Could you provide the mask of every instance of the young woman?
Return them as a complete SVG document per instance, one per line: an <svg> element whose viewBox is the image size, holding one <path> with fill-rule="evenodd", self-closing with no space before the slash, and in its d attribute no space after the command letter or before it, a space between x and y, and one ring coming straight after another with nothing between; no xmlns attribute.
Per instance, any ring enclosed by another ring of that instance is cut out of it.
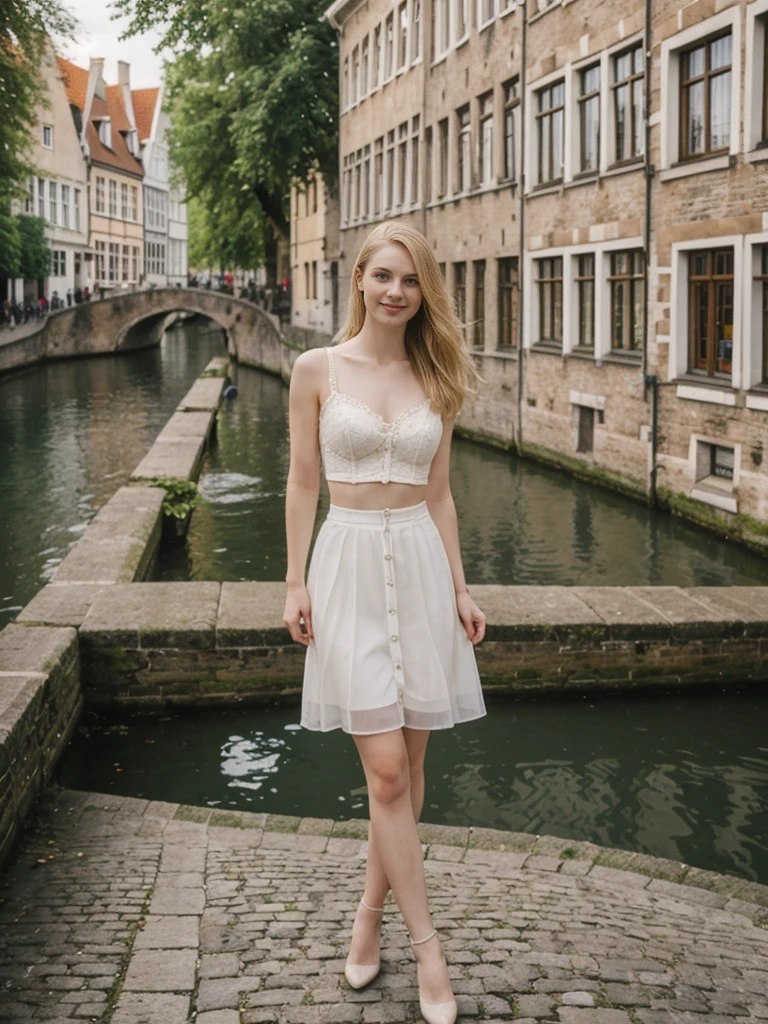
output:
<svg viewBox="0 0 768 1024"><path fill-rule="evenodd" d="M306 351L295 361L290 390L291 457L286 500L288 563L285 623L293 639L307 646L301 723L305 728L325 731L339 727L353 736L367 780L371 820L364 894L357 911L345 973L352 988L362 988L378 974L381 918L385 898L390 887L409 931L417 963L421 1012L427 1024L454 1024L457 1010L441 945L431 922L417 824L424 799L424 760L429 732L486 714L473 649L484 637L485 618L467 591L461 561L455 508L449 485L449 460L453 421L460 408L472 368L435 259L423 235L408 226L386 222L373 230L361 249L353 273L345 342L333 348ZM318 500L321 457L330 492L331 508L316 540L306 584L304 577Z"/></svg>

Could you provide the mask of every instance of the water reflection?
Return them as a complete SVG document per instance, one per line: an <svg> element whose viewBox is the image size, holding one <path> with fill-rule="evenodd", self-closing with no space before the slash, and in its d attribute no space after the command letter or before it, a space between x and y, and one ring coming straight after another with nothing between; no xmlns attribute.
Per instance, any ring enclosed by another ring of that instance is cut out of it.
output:
<svg viewBox="0 0 768 1024"><path fill-rule="evenodd" d="M448 732L436 732L430 740L424 820L451 825L472 825L551 835L637 851L768 883L768 750L763 737L768 697L751 692L703 695L667 693L659 696L594 697L576 702L534 701L492 705L488 718ZM365 782L352 741L340 733L314 734L298 729L296 708L242 709L234 712L181 715L168 720L132 717L123 732L109 723L76 740L65 757L59 779L64 785L149 798L276 813L340 818L368 816Z"/></svg>
<svg viewBox="0 0 768 1024"><path fill-rule="evenodd" d="M0 533L0 628L6 624L50 577L98 510L129 477L197 375L213 355L225 352L223 334L202 323L189 323L167 332L160 347L142 352L50 363L23 374L0 378L0 479L3 487L2 526Z"/></svg>
<svg viewBox="0 0 768 1024"><path fill-rule="evenodd" d="M552 469L456 438L452 456L452 483L458 511L467 578L474 583L588 585L723 585L768 582L768 561L736 548L678 518L650 510L641 503L574 479ZM236 370L239 397L219 411L217 444L209 453L201 481L202 493L210 498L194 515L186 546L166 550L157 569L156 579L275 580L285 577L285 556L283 505L289 457L287 430L287 390L278 379L241 366ZM327 491L322 487L320 516L327 507Z"/></svg>

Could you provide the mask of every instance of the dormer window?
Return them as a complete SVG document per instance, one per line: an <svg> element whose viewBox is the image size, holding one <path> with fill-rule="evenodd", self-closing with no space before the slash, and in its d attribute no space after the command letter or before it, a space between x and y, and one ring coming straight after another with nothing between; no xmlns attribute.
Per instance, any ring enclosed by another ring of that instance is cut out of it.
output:
<svg viewBox="0 0 768 1024"><path fill-rule="evenodd" d="M104 117L97 122L97 127L98 137L101 143L108 148L112 149L111 124L111 119L108 117Z"/></svg>
<svg viewBox="0 0 768 1024"><path fill-rule="evenodd" d="M138 148L137 133L136 129L129 129L129 130L122 132L127 148L132 155L137 156L138 154Z"/></svg>

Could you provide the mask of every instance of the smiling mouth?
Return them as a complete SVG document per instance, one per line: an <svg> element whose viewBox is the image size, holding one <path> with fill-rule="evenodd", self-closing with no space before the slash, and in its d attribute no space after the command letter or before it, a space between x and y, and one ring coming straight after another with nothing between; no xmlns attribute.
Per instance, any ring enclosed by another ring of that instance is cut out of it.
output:
<svg viewBox="0 0 768 1024"><path fill-rule="evenodd" d="M392 304L385 303L381 303L384 308L391 310L400 310L405 308L405 306L400 306Z"/></svg>

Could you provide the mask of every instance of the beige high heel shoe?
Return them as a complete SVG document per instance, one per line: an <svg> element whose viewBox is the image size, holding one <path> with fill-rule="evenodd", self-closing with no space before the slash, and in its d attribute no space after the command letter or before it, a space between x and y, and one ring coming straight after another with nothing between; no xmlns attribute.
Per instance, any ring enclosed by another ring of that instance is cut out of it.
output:
<svg viewBox="0 0 768 1024"><path fill-rule="evenodd" d="M374 964L366 965L351 964L347 958L344 971L347 982L354 989L361 989L373 981L380 971L380 960ZM359 903L366 909L372 912L379 913L383 913L384 908L377 908L369 906L362 898Z"/></svg>
<svg viewBox="0 0 768 1024"><path fill-rule="evenodd" d="M455 1024L458 1008L455 999L448 1002L438 1003L428 1003L423 1000L420 993L420 1011L424 1020L425 1024ZM411 945L415 946L428 942L437 935L434 929L426 938L417 940L411 939ZM419 966L417 961L417 980L419 973ZM421 991L420 981L419 990Z"/></svg>

